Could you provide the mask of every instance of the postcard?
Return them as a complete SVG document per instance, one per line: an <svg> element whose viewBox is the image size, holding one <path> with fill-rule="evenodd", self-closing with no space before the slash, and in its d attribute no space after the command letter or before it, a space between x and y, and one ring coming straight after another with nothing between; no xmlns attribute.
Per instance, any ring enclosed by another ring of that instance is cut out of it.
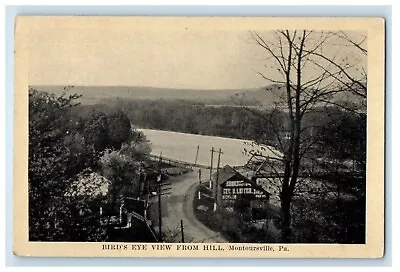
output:
<svg viewBox="0 0 400 272"><path fill-rule="evenodd" d="M381 258L384 254L384 137L385 24L383 18L197 17L18 16L15 21L14 156L14 254L21 256L166 257L263 258Z"/></svg>

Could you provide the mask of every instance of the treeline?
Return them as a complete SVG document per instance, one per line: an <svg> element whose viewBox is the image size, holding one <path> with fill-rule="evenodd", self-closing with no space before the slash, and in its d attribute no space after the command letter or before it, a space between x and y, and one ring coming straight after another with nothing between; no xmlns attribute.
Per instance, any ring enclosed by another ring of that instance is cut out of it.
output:
<svg viewBox="0 0 400 272"><path fill-rule="evenodd" d="M82 105L76 110L86 114L94 109L119 109L126 113L131 122L137 127L180 132L196 134L244 139L265 137L265 129L266 122L245 109L240 107L226 106L209 106L199 103L193 103L186 101L146 100L123 100L117 99L113 100L104 101L104 104L90 105Z"/></svg>

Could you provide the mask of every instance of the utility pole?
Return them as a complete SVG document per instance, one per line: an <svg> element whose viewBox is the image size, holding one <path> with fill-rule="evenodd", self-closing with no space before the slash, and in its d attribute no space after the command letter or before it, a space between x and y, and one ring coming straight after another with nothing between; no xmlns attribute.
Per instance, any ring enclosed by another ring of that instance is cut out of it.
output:
<svg viewBox="0 0 400 272"><path fill-rule="evenodd" d="M218 190L219 173L220 164L220 160L221 154L224 154L221 151L221 147L218 152L217 170L216 174L216 178L214 192L215 192L214 199L214 209L212 210L216 211L217 210L217 206Z"/></svg>
<svg viewBox="0 0 400 272"><path fill-rule="evenodd" d="M202 172L201 174L201 169L200 167L198 171L199 179L199 185L201 185L201 176Z"/></svg>
<svg viewBox="0 0 400 272"><path fill-rule="evenodd" d="M161 153L160 155L158 168L159 172L159 174L157 177L157 181L158 193L157 191L158 197L158 210L159 216L158 220L159 226L159 237L160 243L162 240L162 216L161 197L161 164L162 160Z"/></svg>
<svg viewBox="0 0 400 272"><path fill-rule="evenodd" d="M145 212L144 216L147 221L148 216L147 215L149 206L150 190L150 185L148 180L147 179L147 175L145 171L144 172L143 178L144 186L142 186L147 188L144 188L144 191L146 191L145 206Z"/></svg>
<svg viewBox="0 0 400 272"><path fill-rule="evenodd" d="M213 156L214 152L215 152L213 147L212 146L211 153L211 158L210 173L210 179L209 186L211 190L212 188L212 177L213 161Z"/></svg>
<svg viewBox="0 0 400 272"><path fill-rule="evenodd" d="M199 149L199 145L197 145L197 148L195 160L194 164L195 164L196 166L198 157Z"/></svg>
<svg viewBox="0 0 400 272"><path fill-rule="evenodd" d="M181 226L181 231L182 243L184 243L184 232L183 229L184 231L183 224L183 220L180 220Z"/></svg>

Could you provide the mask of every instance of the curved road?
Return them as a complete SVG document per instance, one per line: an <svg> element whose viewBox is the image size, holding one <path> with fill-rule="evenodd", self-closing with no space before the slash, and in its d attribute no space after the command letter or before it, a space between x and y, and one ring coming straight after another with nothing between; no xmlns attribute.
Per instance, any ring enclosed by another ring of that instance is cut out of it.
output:
<svg viewBox="0 0 400 272"><path fill-rule="evenodd" d="M188 242L199 243L203 242L210 243L228 242L223 238L221 234L209 229L199 221L196 218L193 211L193 200L195 196L196 185L198 184L198 169L194 169L194 171L175 177L171 177L167 182L172 184L166 187L171 187L170 194L162 196L162 213L163 217L162 226L164 232L170 234L169 240L172 240L176 242L181 242L180 220L183 220L185 244Z"/></svg>

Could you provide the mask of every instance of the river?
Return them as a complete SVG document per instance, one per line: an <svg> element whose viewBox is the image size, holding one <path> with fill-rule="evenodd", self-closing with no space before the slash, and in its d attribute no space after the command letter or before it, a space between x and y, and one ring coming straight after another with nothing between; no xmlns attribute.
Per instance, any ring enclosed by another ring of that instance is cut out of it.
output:
<svg viewBox="0 0 400 272"><path fill-rule="evenodd" d="M245 147L248 151L253 148L249 145L252 141L212 136L208 136L184 133L147 129L140 129L145 134L147 138L152 144L152 154L159 155L162 150L162 155L168 158L194 163L196 159L197 147L199 145L199 150L197 160L197 164L210 165L211 157L211 148L213 147L217 152L220 148L222 152L220 163L221 167L225 165L238 166L243 165L249 160L249 155L245 155L243 151ZM274 153L266 149L262 154L276 157ZM214 153L214 167L216 167L218 155L218 153Z"/></svg>

